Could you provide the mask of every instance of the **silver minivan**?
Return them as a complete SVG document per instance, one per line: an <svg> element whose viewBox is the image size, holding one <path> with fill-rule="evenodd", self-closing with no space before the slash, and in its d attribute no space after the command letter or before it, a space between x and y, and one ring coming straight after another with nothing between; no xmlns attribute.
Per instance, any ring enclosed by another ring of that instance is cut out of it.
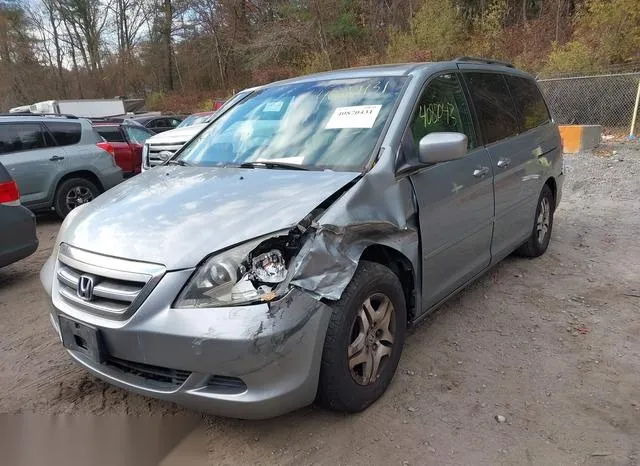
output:
<svg viewBox="0 0 640 466"><path fill-rule="evenodd" d="M126 182L70 213L61 228L52 254L40 274L51 303L51 321L70 357L98 377L125 389L223 415L244 418L266 418L299 408L316 400L330 409L352 412L363 410L381 396L390 384L400 358L407 329L507 255L540 256L548 247L563 180L562 149L558 129L533 78L503 62L466 58L446 62L368 67L306 76L255 88L221 113L166 163Z"/></svg>

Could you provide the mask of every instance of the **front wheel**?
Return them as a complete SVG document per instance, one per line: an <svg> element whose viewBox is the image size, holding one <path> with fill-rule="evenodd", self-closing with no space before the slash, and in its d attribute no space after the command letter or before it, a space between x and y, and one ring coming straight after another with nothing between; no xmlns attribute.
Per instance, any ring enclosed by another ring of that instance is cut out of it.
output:
<svg viewBox="0 0 640 466"><path fill-rule="evenodd" d="M88 180L83 178L72 178L62 182L57 188L54 201L54 206L57 214L63 219L68 215L70 211L79 206L88 203L98 196L100 192L94 184Z"/></svg>
<svg viewBox="0 0 640 466"><path fill-rule="evenodd" d="M318 392L318 401L327 408L340 411L357 412L365 409L382 395L392 380L398 364L404 343L407 319L404 293L398 277L387 267L373 262L361 261L351 282L345 290L342 297L332 305L333 311L326 337L323 353Z"/></svg>
<svg viewBox="0 0 640 466"><path fill-rule="evenodd" d="M519 255L527 257L539 257L547 250L551 235L553 224L553 219L555 204L553 194L548 185L545 185L542 190L538 201L531 234L527 242L520 247L516 252Z"/></svg>

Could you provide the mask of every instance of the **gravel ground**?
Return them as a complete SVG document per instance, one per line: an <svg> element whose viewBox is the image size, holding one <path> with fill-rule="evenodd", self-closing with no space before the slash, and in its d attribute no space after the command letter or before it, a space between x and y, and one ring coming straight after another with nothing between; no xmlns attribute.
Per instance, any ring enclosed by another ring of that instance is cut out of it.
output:
<svg viewBox="0 0 640 466"><path fill-rule="evenodd" d="M202 429L209 449L207 464L571 464L607 464L636 465L640 463L640 246L640 143L625 143L566 158L567 170L563 200L556 213L552 243L546 255L534 261L509 257L410 332L397 374L387 394L364 413L349 416L334 414L312 406L273 420L254 422L205 417ZM37 275L49 252L60 222L44 216L39 221L40 250L32 257L0 270L0 413L157 414L183 416L189 413L177 406L127 393L96 380L71 362L48 324L47 307Z"/></svg>

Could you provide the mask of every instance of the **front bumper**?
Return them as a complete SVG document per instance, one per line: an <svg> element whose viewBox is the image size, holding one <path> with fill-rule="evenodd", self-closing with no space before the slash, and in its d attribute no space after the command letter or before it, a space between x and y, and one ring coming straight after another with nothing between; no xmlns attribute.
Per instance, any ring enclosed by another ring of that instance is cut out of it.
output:
<svg viewBox="0 0 640 466"><path fill-rule="evenodd" d="M268 304L212 309L174 309L169 306L193 270L168 272L139 308L125 321L111 320L71 308L56 296L56 280L47 277L55 276L55 264L47 263L41 275L45 288L51 291L52 300L51 321L59 335L58 316L62 315L98 328L108 360L102 364L94 362L76 351L68 351L73 358L96 376L122 388L223 416L251 419L269 418L288 412L311 403L316 395L323 344L331 312L329 307L300 290L294 288L282 299ZM144 375L161 371L178 371L182 376L178 383L161 383ZM133 364L140 370L125 371L113 360Z"/></svg>

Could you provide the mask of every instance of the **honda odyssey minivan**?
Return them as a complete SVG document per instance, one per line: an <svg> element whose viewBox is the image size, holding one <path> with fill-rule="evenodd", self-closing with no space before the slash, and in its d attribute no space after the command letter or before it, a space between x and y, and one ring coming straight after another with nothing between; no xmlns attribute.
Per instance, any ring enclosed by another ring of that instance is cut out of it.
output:
<svg viewBox="0 0 640 466"><path fill-rule="evenodd" d="M511 252L532 258L547 250L563 181L562 149L558 129L533 78L505 63L469 57L447 62L366 67L305 76L255 88L221 111L208 126L163 164L125 182L69 214L61 228L52 253L40 275L50 299L52 324L70 356L94 375L122 388L222 415L244 418L267 418L319 401L324 407L349 412L361 411L381 396L392 381L403 347L407 329Z"/></svg>

